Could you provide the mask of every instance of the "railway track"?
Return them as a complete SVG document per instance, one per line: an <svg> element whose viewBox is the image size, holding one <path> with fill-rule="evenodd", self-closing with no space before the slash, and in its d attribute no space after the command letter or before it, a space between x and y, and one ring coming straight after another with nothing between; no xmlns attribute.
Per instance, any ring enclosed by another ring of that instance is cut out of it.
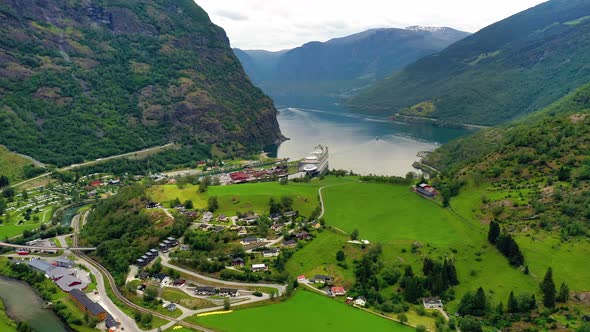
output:
<svg viewBox="0 0 590 332"><path fill-rule="evenodd" d="M142 313L152 314L154 316L169 321L174 322L179 325L198 331L207 332L216 332L210 329L187 322L179 320L173 317L148 309L142 307L132 302L123 296L117 287L116 283L109 271L100 264L82 252L77 250L72 250L72 253L92 265L103 274L117 299L127 306ZM78 238L79 222L74 227L74 233L73 242L74 246L78 246Z"/></svg>

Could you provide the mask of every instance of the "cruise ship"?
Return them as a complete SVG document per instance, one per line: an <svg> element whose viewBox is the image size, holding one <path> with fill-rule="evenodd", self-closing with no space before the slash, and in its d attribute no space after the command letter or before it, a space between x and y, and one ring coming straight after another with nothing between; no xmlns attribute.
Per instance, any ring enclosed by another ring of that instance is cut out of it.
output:
<svg viewBox="0 0 590 332"><path fill-rule="evenodd" d="M299 166L299 170L306 173L311 176L315 176L319 175L325 171L328 167L328 147L321 145L317 145L314 149L310 155L300 162Z"/></svg>

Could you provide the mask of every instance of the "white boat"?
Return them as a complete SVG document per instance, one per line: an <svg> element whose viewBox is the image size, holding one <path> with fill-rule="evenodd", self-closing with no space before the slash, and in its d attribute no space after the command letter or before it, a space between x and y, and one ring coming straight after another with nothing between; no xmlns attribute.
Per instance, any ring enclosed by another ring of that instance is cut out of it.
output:
<svg viewBox="0 0 590 332"><path fill-rule="evenodd" d="M311 176L316 176L324 172L328 167L328 147L321 145L317 145L314 149L310 155L300 162L299 166L299 170L306 173Z"/></svg>

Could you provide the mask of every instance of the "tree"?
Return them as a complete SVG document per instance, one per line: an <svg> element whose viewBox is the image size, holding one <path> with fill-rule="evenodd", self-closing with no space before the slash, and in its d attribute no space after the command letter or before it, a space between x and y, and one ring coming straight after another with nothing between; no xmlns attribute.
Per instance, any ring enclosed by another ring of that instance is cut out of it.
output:
<svg viewBox="0 0 590 332"><path fill-rule="evenodd" d="M143 298L145 302L151 302L155 300L157 298L158 294L158 289L152 286L148 286L144 291Z"/></svg>
<svg viewBox="0 0 590 332"><path fill-rule="evenodd" d="M341 250L339 250L336 255L336 260L340 262L344 261L345 259L345 253Z"/></svg>
<svg viewBox="0 0 590 332"><path fill-rule="evenodd" d="M189 209L193 209L194 207L192 200L186 200L183 205L184 205L184 208Z"/></svg>
<svg viewBox="0 0 590 332"><path fill-rule="evenodd" d="M493 244L496 244L497 240L500 235L501 230L499 225L497 222L493 221L492 221L489 226L488 239L489 242Z"/></svg>
<svg viewBox="0 0 590 332"><path fill-rule="evenodd" d="M564 283L562 283L560 287L559 292L557 297L557 301L560 302L565 303L569 301L569 287Z"/></svg>
<svg viewBox="0 0 590 332"><path fill-rule="evenodd" d="M0 178L0 188L2 188L7 186L11 183L10 182L7 176L3 175L1 175Z"/></svg>
<svg viewBox="0 0 590 332"><path fill-rule="evenodd" d="M141 324L142 326L147 328L151 328L151 324L153 320L153 316L151 313L147 313L147 314L142 315L141 320Z"/></svg>
<svg viewBox="0 0 590 332"><path fill-rule="evenodd" d="M459 327L462 332L483 332L482 327L479 321L477 319L468 316L460 320Z"/></svg>
<svg viewBox="0 0 590 332"><path fill-rule="evenodd" d="M518 303L514 295L513 291L511 291L508 301L508 312L511 313L516 313L519 311L518 304Z"/></svg>
<svg viewBox="0 0 590 332"><path fill-rule="evenodd" d="M415 329L416 331L417 332L426 332L427 330L427 329L424 325L418 324L420 325L417 325Z"/></svg>
<svg viewBox="0 0 590 332"><path fill-rule="evenodd" d="M351 240L357 240L359 236L359 232L358 229L354 229L351 233L350 236Z"/></svg>
<svg viewBox="0 0 590 332"><path fill-rule="evenodd" d="M543 304L548 308L552 308L555 306L556 288L553 280L552 273L552 269L553 268L549 267L540 286L541 290L543 294Z"/></svg>
<svg viewBox="0 0 590 332"><path fill-rule="evenodd" d="M208 200L208 206L207 210L211 212L215 212L219 207L218 199L217 196L210 196Z"/></svg>
<svg viewBox="0 0 590 332"><path fill-rule="evenodd" d="M211 179L209 176L205 176L200 180L199 185L198 191L201 193L203 193L207 191L209 186L211 183Z"/></svg>
<svg viewBox="0 0 590 332"><path fill-rule="evenodd" d="M404 313L401 313L397 315L398 320L403 324L406 324L408 322L408 318L407 317Z"/></svg>
<svg viewBox="0 0 590 332"><path fill-rule="evenodd" d="M229 311L231 307L230 299L227 297L225 298L224 299L224 304L223 302L224 309L225 311Z"/></svg>

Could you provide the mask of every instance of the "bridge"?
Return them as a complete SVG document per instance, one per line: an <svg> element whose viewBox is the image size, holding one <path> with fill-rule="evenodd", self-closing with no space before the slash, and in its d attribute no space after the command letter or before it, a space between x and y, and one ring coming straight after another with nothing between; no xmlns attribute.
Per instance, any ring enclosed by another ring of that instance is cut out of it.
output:
<svg viewBox="0 0 590 332"><path fill-rule="evenodd" d="M24 245L20 245L3 242L0 242L0 247L8 247L17 249L40 250L69 250L88 251L92 251L96 250L96 247L60 247L44 246Z"/></svg>

